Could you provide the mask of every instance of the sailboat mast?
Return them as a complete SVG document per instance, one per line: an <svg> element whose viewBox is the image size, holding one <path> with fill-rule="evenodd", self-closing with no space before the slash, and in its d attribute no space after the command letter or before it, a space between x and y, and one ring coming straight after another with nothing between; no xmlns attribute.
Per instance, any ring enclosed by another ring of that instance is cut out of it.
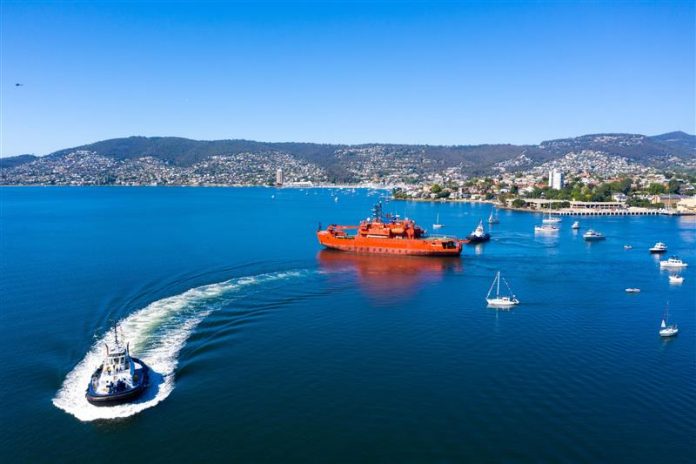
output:
<svg viewBox="0 0 696 464"><path fill-rule="evenodd" d="M500 271L498 271L497 276L497 293L496 297L499 297L500 295Z"/></svg>

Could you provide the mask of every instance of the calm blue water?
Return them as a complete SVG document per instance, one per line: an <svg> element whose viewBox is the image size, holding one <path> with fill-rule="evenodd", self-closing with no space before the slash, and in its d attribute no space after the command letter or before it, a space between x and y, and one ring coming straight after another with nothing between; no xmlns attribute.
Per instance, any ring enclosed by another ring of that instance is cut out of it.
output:
<svg viewBox="0 0 696 464"><path fill-rule="evenodd" d="M466 248L460 259L364 257L321 252L314 235L318 222L354 223L367 215L377 197L358 193L317 190L194 188L1 188L0 193L0 332L2 412L0 462L112 461L114 455L130 449L145 462L202 461L271 462L612 462L693 462L696 455L696 227L694 218L645 217L581 219L583 228L594 227L607 235L607 241L587 245L571 228L567 217L557 238L534 238L533 228L539 216L502 211L490 244ZM99 361L101 343L114 323L123 327L134 351L157 371L156 386L137 404L109 410L93 408L83 401L84 382ZM430 226L438 211L446 232L463 236L488 214L490 206L391 202L386 208ZM647 248L660 239L690 264L682 286L672 286ZM487 309L483 300L496 271L500 269L523 304L510 312ZM682 330L676 340L661 340L656 331L668 300L672 319ZM625 287L640 287L640 295L625 294Z"/></svg>

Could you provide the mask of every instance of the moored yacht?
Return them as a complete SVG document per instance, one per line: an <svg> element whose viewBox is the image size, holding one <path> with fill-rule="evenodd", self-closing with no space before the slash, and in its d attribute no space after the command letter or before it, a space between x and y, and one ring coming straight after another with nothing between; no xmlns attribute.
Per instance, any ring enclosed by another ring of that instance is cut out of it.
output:
<svg viewBox="0 0 696 464"><path fill-rule="evenodd" d="M556 233L560 230L559 229L558 227L552 224L541 224L543 225L538 225L534 227L534 229L535 233L544 234Z"/></svg>
<svg viewBox="0 0 696 464"><path fill-rule="evenodd" d="M683 283L684 279L684 277L679 275L670 275L669 278L669 283L672 284L679 284Z"/></svg>
<svg viewBox="0 0 696 464"><path fill-rule="evenodd" d="M579 221L575 221L572 225L571 228L575 230L576 230L580 229L580 225Z"/></svg>
<svg viewBox="0 0 696 464"><path fill-rule="evenodd" d="M665 243L661 242L657 242L654 246L649 249L650 253L663 253L667 251L667 247Z"/></svg>
<svg viewBox="0 0 696 464"><path fill-rule="evenodd" d="M665 310L665 313L660 326L659 335L662 337L670 337L674 336L678 334L678 328L676 324L669 324L668 319L668 305Z"/></svg>
<svg viewBox="0 0 696 464"><path fill-rule="evenodd" d="M583 234L583 239L586 241L596 241L603 240L606 238L603 234L592 229L589 229L588 231Z"/></svg>
<svg viewBox="0 0 696 464"><path fill-rule="evenodd" d="M103 362L92 375L86 393L86 400L95 406L105 406L129 402L137 398L146 389L148 382L148 367L138 359L130 356L128 343L124 346L119 340L117 330L115 328L115 343L113 347L106 346L106 355Z"/></svg>
<svg viewBox="0 0 696 464"><path fill-rule="evenodd" d="M671 256L666 260L660 261L660 267L663 268L683 268L688 266L688 264L680 259L676 256Z"/></svg>
<svg viewBox="0 0 696 464"><path fill-rule="evenodd" d="M496 307L507 308L519 304L519 301L512 292L507 282L501 275L500 271L498 271L486 297L487 304L492 307ZM502 279L509 291L509 295L500 295L500 282ZM491 297L494 287L496 288L496 292L495 297Z"/></svg>
<svg viewBox="0 0 696 464"><path fill-rule="evenodd" d="M443 226L440 222L439 216L439 212L436 217L436 222L432 225L433 229L439 229L443 227Z"/></svg>
<svg viewBox="0 0 696 464"><path fill-rule="evenodd" d="M561 218L557 216L553 216L549 215L548 217L543 219L542 222L546 224L555 224L560 223L562 219Z"/></svg>
<svg viewBox="0 0 696 464"><path fill-rule="evenodd" d="M488 223L491 224L497 224L500 222L498 218L498 216L495 210L496 209L493 209L490 214L488 219Z"/></svg>

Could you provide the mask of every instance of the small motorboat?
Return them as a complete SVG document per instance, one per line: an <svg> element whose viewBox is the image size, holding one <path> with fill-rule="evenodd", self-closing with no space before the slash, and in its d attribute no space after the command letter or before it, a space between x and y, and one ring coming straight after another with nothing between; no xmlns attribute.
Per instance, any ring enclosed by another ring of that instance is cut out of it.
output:
<svg viewBox="0 0 696 464"><path fill-rule="evenodd" d="M148 374L149 368L139 359L131 357L129 351L129 344L124 345L119 342L117 329L115 327L115 343L113 347L106 346L106 355L103 362L92 375L85 395L88 402L96 406L106 406L124 403L132 401L142 394L148 385Z"/></svg>
<svg viewBox="0 0 696 464"><path fill-rule="evenodd" d="M475 230L465 238L470 242L467 243L474 244L479 243L486 242L490 240L490 234L485 231L482 220L481 220Z"/></svg>
<svg viewBox="0 0 696 464"><path fill-rule="evenodd" d="M583 239L586 241L596 241L603 240L606 238L605 237L602 233L594 231L593 229L589 229L588 231L583 234Z"/></svg>
<svg viewBox="0 0 696 464"><path fill-rule="evenodd" d="M661 322L659 333L660 337L670 337L674 336L678 334L678 328L676 324L668 324L668 305L665 310L665 314Z"/></svg>
<svg viewBox="0 0 696 464"><path fill-rule="evenodd" d="M487 304L491 307L508 308L519 304L519 301L512 292L506 280L501 277L501 273L498 271L486 297ZM509 295L500 295L500 282L502 279L509 291ZM497 288L495 297L490 297L495 286Z"/></svg>
<svg viewBox="0 0 696 464"><path fill-rule="evenodd" d="M669 278L669 283L672 284L679 284L683 283L684 279L684 277L679 275L670 275Z"/></svg>
<svg viewBox="0 0 696 464"><path fill-rule="evenodd" d="M649 249L650 254L651 253L663 253L667 251L667 247L665 243L661 242L657 242L654 246Z"/></svg>
<svg viewBox="0 0 696 464"><path fill-rule="evenodd" d="M688 264L680 259L676 256L672 256L666 260L660 261L660 267L663 268L683 268L688 266Z"/></svg>
<svg viewBox="0 0 696 464"><path fill-rule="evenodd" d="M626 288L625 291L627 293L640 293L640 289L638 288Z"/></svg>
<svg viewBox="0 0 696 464"><path fill-rule="evenodd" d="M534 228L535 233L541 234L545 234L556 233L559 231L559 227L556 226L551 224L544 224L540 226L536 225Z"/></svg>
<svg viewBox="0 0 696 464"><path fill-rule="evenodd" d="M577 230L580 229L580 225L579 221L575 221L572 225L571 227L573 230Z"/></svg>
<svg viewBox="0 0 696 464"><path fill-rule="evenodd" d="M624 249L627 250L631 250L633 247L632 246L627 244L628 245L624 245Z"/></svg>

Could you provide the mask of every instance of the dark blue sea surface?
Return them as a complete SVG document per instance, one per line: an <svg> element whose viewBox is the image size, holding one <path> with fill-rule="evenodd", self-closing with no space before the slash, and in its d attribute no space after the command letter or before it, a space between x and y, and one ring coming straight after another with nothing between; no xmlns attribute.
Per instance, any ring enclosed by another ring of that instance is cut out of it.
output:
<svg viewBox="0 0 696 464"><path fill-rule="evenodd" d="M582 231L571 231L572 218L564 218L558 237L534 237L533 226L541 222L540 216L501 210L489 244L466 247L460 259L360 256L322 251L315 238L318 223L358 223L381 196L367 190L238 188L57 188L0 188L0 390L3 399L0 462L283 462L695 462L696 454L696 217L627 217L581 218ZM155 374L151 390L134 405L97 409L84 401L85 381L98 364L113 325L120 326L134 353L150 365ZM464 236L489 215L490 205L386 202L385 210L413 218L428 229L439 212L444 233ZM671 250L689 263L682 285L672 285L648 248L660 240ZM487 309L484 298L499 269L522 303L510 311ZM667 304L680 335L668 341L658 337L659 325ZM608 236L604 242L585 243L580 234L590 226ZM626 294L626 287L640 287L640 294Z"/></svg>

